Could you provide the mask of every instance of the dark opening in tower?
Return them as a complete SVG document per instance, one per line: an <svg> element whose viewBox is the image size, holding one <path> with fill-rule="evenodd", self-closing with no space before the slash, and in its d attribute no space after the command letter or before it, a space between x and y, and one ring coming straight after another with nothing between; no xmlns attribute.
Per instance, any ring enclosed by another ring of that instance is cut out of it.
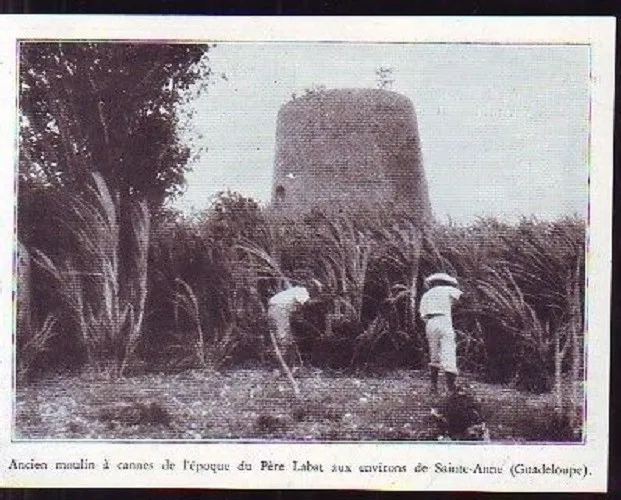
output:
<svg viewBox="0 0 621 500"><path fill-rule="evenodd" d="M282 185L278 185L275 190L275 202L280 203L284 202L285 198L285 189Z"/></svg>

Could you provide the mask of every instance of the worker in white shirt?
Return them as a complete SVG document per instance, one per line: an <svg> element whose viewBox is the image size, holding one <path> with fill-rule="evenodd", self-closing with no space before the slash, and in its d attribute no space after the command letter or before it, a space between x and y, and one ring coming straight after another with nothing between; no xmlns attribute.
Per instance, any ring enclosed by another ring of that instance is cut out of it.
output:
<svg viewBox="0 0 621 500"><path fill-rule="evenodd" d="M429 276L425 279L424 284L426 290L421 299L419 309L420 315L426 326L426 335L429 347L431 387L432 392L437 392L439 372L443 370L446 380L447 387L450 392L455 392L458 372L456 358L456 344L455 333L452 322L452 304L461 298L462 292L458 288L458 283L456 279L444 273L437 273Z"/></svg>
<svg viewBox="0 0 621 500"><path fill-rule="evenodd" d="M300 286L294 286L278 293L271 297L268 303L268 318L270 322L270 326L273 330L280 349L284 358L290 361L294 353L294 340L291 328L291 318L293 313L302 305L306 303L311 299L311 295L315 295L321 291L321 284L316 280L310 280L308 287Z"/></svg>

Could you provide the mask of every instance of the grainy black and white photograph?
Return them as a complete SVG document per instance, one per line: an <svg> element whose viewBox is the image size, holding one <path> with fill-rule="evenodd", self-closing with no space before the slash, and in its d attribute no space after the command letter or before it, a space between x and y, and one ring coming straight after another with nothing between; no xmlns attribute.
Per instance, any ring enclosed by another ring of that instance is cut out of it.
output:
<svg viewBox="0 0 621 500"><path fill-rule="evenodd" d="M591 47L581 44L280 42L56 41L21 40L18 45L19 146L16 202L14 440L357 442L582 443L585 438L586 358L585 286L589 201Z"/></svg>

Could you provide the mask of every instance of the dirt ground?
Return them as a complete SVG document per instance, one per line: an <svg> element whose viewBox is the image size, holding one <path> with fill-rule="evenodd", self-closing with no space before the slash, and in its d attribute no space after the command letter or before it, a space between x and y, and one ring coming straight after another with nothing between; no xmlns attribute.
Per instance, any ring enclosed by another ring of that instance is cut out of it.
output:
<svg viewBox="0 0 621 500"><path fill-rule="evenodd" d="M58 376L17 388L14 414L14 439L91 439L224 440L350 441L365 440L418 441L438 440L437 428L430 411L440 399L430 395L426 374L419 371L399 371L380 376L357 376L307 369L296 374L303 394L297 401L285 377L277 372L262 370L235 370L220 372L205 370L191 370L176 374L147 374L113 381L91 376ZM504 386L487 384L465 377L483 406L491 440L497 442L581 440L580 433L559 434L559 424L553 419L552 396L523 393Z"/></svg>

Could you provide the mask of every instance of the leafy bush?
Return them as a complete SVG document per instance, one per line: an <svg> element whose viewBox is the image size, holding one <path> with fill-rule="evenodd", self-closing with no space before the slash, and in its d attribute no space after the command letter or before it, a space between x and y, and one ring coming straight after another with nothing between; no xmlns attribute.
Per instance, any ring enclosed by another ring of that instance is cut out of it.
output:
<svg viewBox="0 0 621 500"><path fill-rule="evenodd" d="M264 227L261 223L261 212L253 201L229 193L223 193L208 211L186 218L173 212L161 212L154 227L150 259L149 316L146 323L146 338L141 353L146 358L157 360L157 364L169 369L193 366L206 366L219 367L227 365L261 361L265 358L265 340L267 332L267 323L256 277L258 271L250 264L256 264L248 253L262 254L260 246L253 242L264 236ZM239 248L247 236L256 240L249 240L250 253Z"/></svg>

